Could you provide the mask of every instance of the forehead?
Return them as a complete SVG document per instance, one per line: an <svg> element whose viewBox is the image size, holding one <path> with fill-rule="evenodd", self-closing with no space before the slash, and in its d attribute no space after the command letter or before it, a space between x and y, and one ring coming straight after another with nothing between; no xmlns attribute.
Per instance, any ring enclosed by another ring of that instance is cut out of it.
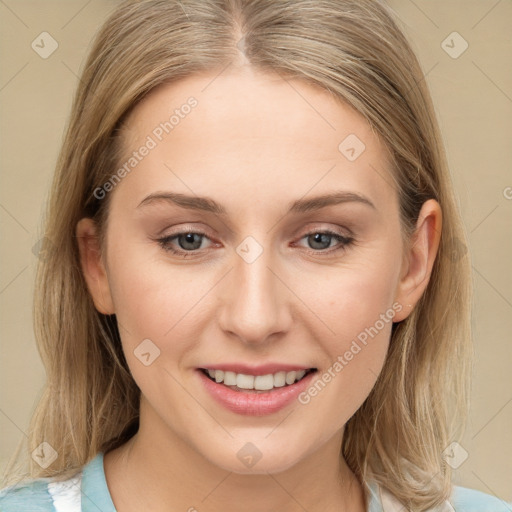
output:
<svg viewBox="0 0 512 512"><path fill-rule="evenodd" d="M212 190L226 193L232 191L257 200L258 193L266 191L267 199L271 188L276 195L290 194L290 199L306 194L310 190L319 193L331 188L345 187L383 196L383 186L392 182L385 177L389 170L388 152L363 116L325 90L301 80L245 69L231 72L197 74L170 84L160 85L135 107L124 124L123 139L124 163L143 145L152 146L121 184L138 197L160 188L210 195Z"/></svg>

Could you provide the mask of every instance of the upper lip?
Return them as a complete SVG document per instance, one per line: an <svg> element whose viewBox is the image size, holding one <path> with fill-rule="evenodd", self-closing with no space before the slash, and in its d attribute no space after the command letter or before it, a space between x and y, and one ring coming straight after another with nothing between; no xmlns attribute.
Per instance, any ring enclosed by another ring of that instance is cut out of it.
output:
<svg viewBox="0 0 512 512"><path fill-rule="evenodd" d="M287 372L305 370L314 369L314 367L308 366L291 364L269 363L262 365L250 365L242 363L223 363L219 364L214 364L202 366L199 369L230 371L236 373L257 376L261 375L274 374L281 371Z"/></svg>

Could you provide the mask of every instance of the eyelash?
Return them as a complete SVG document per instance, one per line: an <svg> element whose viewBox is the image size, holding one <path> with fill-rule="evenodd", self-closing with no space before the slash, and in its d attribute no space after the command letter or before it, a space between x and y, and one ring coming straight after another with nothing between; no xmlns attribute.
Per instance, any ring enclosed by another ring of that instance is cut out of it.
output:
<svg viewBox="0 0 512 512"><path fill-rule="evenodd" d="M300 240L312 235L317 234L328 235L338 240L339 244L333 248L317 250L311 249L307 250L307 252L317 255L329 255L344 249L352 245L355 240L353 237L340 235L341 234L328 230L318 230L316 231L312 231L302 236ZM209 238L207 234L200 231L193 231L189 230L176 233L175 234L157 239L157 241L162 248L166 251L185 258L193 255L199 252L199 250L186 251L181 249L176 249L169 243L182 235L190 234L194 234Z"/></svg>

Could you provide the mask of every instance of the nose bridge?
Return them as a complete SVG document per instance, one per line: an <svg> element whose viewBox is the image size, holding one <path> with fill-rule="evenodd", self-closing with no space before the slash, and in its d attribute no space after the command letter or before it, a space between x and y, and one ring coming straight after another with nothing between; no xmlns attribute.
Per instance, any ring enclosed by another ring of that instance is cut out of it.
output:
<svg viewBox="0 0 512 512"><path fill-rule="evenodd" d="M289 326L290 317L282 285L271 270L274 259L269 248L265 248L251 237L247 237L236 249L233 259L233 269L223 291L222 311L219 316L221 328L226 332L232 333L246 343L263 343L273 334L285 331Z"/></svg>

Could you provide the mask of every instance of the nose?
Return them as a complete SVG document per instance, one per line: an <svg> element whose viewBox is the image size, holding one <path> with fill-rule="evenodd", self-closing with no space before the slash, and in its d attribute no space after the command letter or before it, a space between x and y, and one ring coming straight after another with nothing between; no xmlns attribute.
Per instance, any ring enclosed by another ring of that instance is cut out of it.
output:
<svg viewBox="0 0 512 512"><path fill-rule="evenodd" d="M220 312L218 318L219 324L224 333L237 338L246 344L257 345L264 344L278 335L282 335L289 330L292 323L292 318L289 301L292 295L284 283L285 279L279 273L273 261L269 250L265 249L255 261L249 262L235 252L233 256L233 263L234 267L225 280L220 293Z"/></svg>

